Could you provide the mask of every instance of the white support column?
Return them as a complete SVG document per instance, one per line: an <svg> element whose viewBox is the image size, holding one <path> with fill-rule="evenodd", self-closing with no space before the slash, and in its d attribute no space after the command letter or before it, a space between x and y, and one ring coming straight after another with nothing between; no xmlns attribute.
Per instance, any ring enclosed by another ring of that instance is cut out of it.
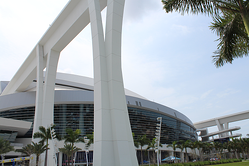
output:
<svg viewBox="0 0 249 166"><path fill-rule="evenodd" d="M55 50L50 50L50 53L48 54L47 61L46 70L44 87L43 102L42 121L42 126L44 126L46 128L50 127L54 122L54 94L56 75L57 68L60 52L54 51ZM56 164L54 162L53 156L54 154L54 148L53 143L50 139L49 142L49 148L50 148L48 152L48 166Z"/></svg>
<svg viewBox="0 0 249 166"><path fill-rule="evenodd" d="M59 158L58 156L59 160L58 161L59 165L57 166L62 166L62 161L63 153L61 152L59 152Z"/></svg>
<svg viewBox="0 0 249 166"><path fill-rule="evenodd" d="M42 120L43 102L43 77L44 61L44 55L43 46L42 46L38 44L36 47L36 52L37 66L37 70L36 87L36 98L35 111L33 127L33 132L32 134L39 131L39 126L42 126ZM36 157L34 154L33 159L34 160L30 160L30 165L35 166L36 164ZM32 141L36 143L40 142L39 141L39 139L33 139L32 137Z"/></svg>
<svg viewBox="0 0 249 166"><path fill-rule="evenodd" d="M219 131L225 130L224 129L224 127L222 123L221 125L218 119L217 118L215 121ZM224 136L223 132L222 134L219 134L219 138L220 137Z"/></svg>
<svg viewBox="0 0 249 166"><path fill-rule="evenodd" d="M37 45L36 47L37 67L36 91L36 97L35 114L33 128L33 134L38 131L39 131L39 126L43 125L42 124L42 120L43 96L43 72L44 66L43 68L44 60L43 47L41 45Z"/></svg>
<svg viewBox="0 0 249 166"><path fill-rule="evenodd" d="M227 122L228 123L224 123L224 128L227 129L229 128L229 123ZM226 131L225 136L229 136L229 132L227 132Z"/></svg>
<svg viewBox="0 0 249 166"><path fill-rule="evenodd" d="M99 0L88 0L89 4L89 10L92 33L94 67L94 166L136 166L138 165L135 152L129 119L124 90L121 68L121 42L122 20L123 16L124 0L108 0L107 4L106 35L104 40L102 21Z"/></svg>
<svg viewBox="0 0 249 166"><path fill-rule="evenodd" d="M184 152L180 152L181 163L182 162L184 162L184 158L185 158Z"/></svg>

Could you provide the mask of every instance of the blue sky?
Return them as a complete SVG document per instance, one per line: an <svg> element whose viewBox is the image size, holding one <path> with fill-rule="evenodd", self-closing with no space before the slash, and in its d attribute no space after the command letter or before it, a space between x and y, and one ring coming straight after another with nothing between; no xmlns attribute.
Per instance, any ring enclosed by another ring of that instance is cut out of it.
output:
<svg viewBox="0 0 249 166"><path fill-rule="evenodd" d="M233 64L227 64L221 68L217 68L213 65L212 58L213 53L216 49L217 42L215 42L217 36L209 28L211 18L204 15L182 15L178 13L165 13L162 9L161 1L147 0L142 3L140 1L126 0L123 27L122 67L125 87L151 100L170 107L183 113L195 122L243 111L249 110L249 79L248 75L249 71L248 65L249 61L248 57L234 60ZM10 80L50 25L69 0L35 0L9 0L1 2L0 11L0 80ZM92 54L90 27L88 26L62 51L57 71L93 77ZM241 130L236 132L244 135L249 134L249 120L245 120L240 122L232 123L229 126L241 126Z"/></svg>

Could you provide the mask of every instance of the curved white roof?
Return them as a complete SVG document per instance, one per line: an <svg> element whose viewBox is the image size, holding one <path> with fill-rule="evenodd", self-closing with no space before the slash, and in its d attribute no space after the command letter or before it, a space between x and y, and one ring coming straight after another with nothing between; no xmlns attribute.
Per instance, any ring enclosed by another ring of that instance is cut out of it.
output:
<svg viewBox="0 0 249 166"><path fill-rule="evenodd" d="M83 101L93 102L93 93L94 89L93 82L94 84L93 78L82 76L64 73L57 73L56 79L55 94L55 104L70 103L80 103ZM181 120L193 126L193 124L189 118L180 112L166 106L150 101L144 97L132 91L125 89L127 104L139 107L141 107L153 110L157 112L163 113L174 118ZM10 109L17 108L21 106L30 106L34 105L35 101L36 80L32 80L34 81L23 91L26 93L14 93L7 95L0 95L0 111ZM11 99L10 98L16 102L7 102ZM5 86L2 86L3 91ZM3 83L7 84L6 82Z"/></svg>

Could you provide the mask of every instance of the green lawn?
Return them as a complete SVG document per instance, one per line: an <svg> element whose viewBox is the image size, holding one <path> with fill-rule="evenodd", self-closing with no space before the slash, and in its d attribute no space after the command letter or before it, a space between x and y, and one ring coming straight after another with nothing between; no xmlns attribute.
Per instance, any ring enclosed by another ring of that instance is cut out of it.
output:
<svg viewBox="0 0 249 166"><path fill-rule="evenodd" d="M248 161L245 161L241 162L230 163L224 164L219 164L216 166L220 165L218 166L249 166L249 162Z"/></svg>

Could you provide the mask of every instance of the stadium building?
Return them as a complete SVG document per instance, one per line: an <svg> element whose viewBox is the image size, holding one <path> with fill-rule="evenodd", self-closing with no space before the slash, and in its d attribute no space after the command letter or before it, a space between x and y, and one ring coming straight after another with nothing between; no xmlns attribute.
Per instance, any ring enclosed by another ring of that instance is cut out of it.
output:
<svg viewBox="0 0 249 166"><path fill-rule="evenodd" d="M149 100L129 90L125 89L126 98L132 132L135 134L135 138L140 135L145 135L151 140L155 137L156 125L158 123L157 118L162 116L161 143L165 145L162 148L161 159L172 154L172 150L166 147L166 144L170 144L174 141L183 140L190 140L194 141L197 139L195 127L189 118L176 110ZM70 74L57 73L56 79L54 105L54 124L56 125L55 132L64 137L66 128L79 129L81 130L82 137L88 134L92 134L94 130L93 119L94 113L93 80L94 79ZM34 80L24 91L6 95L0 95L0 115L1 120L0 127L1 135L12 142L16 146L24 146L31 142L35 110L36 92L36 80ZM77 154L76 162L86 162L84 147L83 145L79 145L83 150ZM8 84L8 81L0 81L0 94L1 94ZM90 147L89 160L92 161L92 147ZM57 143L57 147L63 147L63 141ZM15 157L21 154L9 154L11 157ZM65 157L60 161L64 163ZM140 153L138 149L136 153Z"/></svg>

